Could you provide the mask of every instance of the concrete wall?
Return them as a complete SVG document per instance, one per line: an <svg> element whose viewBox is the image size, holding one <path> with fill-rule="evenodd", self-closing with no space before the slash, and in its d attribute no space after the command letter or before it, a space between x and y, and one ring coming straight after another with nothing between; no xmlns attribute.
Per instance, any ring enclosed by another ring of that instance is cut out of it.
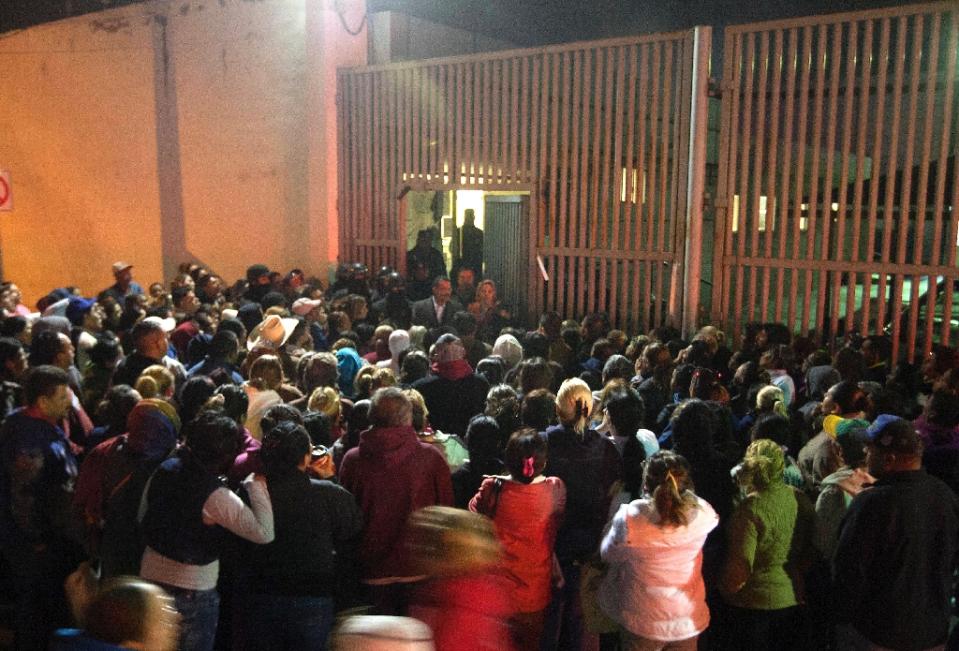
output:
<svg viewBox="0 0 959 651"><path fill-rule="evenodd" d="M29 305L56 285L76 284L88 295L112 283L109 265L118 258L132 262L140 284L169 278L182 260L199 260L232 282L253 261L286 271L296 265L323 275L336 256L336 146L335 69L366 63L366 30L353 37L344 29L336 10L353 29L362 22L364 0L264 0L188 0L174 3L161 1L131 6L35 27L0 39L0 80L0 168L13 174L14 212L0 214L0 246L3 276L20 284Z"/></svg>

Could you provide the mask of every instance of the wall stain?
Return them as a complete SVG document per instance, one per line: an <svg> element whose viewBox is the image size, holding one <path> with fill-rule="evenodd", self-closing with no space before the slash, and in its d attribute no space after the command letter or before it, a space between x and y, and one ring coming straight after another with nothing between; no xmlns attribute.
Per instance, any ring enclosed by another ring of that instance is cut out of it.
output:
<svg viewBox="0 0 959 651"><path fill-rule="evenodd" d="M178 12L180 16L185 16L189 14L191 8L189 4L185 4L181 5Z"/></svg>
<svg viewBox="0 0 959 651"><path fill-rule="evenodd" d="M122 30L129 30L131 25L127 17L119 17L107 18L92 20L88 23L92 32L96 32L100 31L112 34L116 33Z"/></svg>

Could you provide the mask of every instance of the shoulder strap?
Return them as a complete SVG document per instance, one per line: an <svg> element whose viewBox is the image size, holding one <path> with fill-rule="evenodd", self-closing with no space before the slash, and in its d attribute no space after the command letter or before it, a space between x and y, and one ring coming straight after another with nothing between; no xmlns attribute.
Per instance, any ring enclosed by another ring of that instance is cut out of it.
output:
<svg viewBox="0 0 959 651"><path fill-rule="evenodd" d="M497 509L501 491L504 484L504 479L501 477L495 477L493 487L493 492L492 503L488 515L492 519L495 515Z"/></svg>

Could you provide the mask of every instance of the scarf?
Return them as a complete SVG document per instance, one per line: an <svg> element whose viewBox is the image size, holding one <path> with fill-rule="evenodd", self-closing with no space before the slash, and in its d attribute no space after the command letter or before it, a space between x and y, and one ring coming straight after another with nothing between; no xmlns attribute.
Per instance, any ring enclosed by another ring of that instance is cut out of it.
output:
<svg viewBox="0 0 959 651"><path fill-rule="evenodd" d="M446 361L439 361L432 363L431 370L433 374L448 380L454 381L462 379L471 375L473 370L468 361L464 359Z"/></svg>

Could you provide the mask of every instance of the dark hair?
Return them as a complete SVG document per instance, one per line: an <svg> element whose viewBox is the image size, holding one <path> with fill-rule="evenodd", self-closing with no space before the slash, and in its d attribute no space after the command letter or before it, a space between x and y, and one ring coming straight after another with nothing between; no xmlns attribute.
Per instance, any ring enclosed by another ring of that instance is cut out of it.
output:
<svg viewBox="0 0 959 651"><path fill-rule="evenodd" d="M56 393L58 386L69 386L69 376L64 370L54 366L46 365L41 365L29 369L23 379L23 388L25 404L30 405L35 405L40 397L51 397Z"/></svg>
<svg viewBox="0 0 959 651"><path fill-rule="evenodd" d="M647 460L644 482L646 489L652 496L661 525L683 526L689 523L691 511L698 507L698 501L694 493L694 488L690 474L690 465L684 457L671 451L658 451Z"/></svg>
<svg viewBox="0 0 959 651"><path fill-rule="evenodd" d="M547 389L551 387L553 380L553 372L547 360L542 357L533 357L522 360L517 367L516 380L520 394L525 394L536 389Z"/></svg>
<svg viewBox="0 0 959 651"><path fill-rule="evenodd" d="M97 405L94 419L97 425L106 426L112 435L122 433L127 430L126 424L128 415L140 400L140 395L127 384L118 384L111 387Z"/></svg>
<svg viewBox="0 0 959 651"><path fill-rule="evenodd" d="M866 428L862 427L850 427L837 435L836 440L841 450L845 465L853 469L858 468L863 466L865 462L865 452L863 443L866 435Z"/></svg>
<svg viewBox="0 0 959 651"><path fill-rule="evenodd" d="M211 357L215 359L226 359L238 352L239 340L237 334L229 329L220 328L211 339L208 351Z"/></svg>
<svg viewBox="0 0 959 651"><path fill-rule="evenodd" d="M293 422L299 425L303 425L303 415L299 410L285 403L280 403L269 407L264 413L260 421L260 427L262 432L267 432L283 422Z"/></svg>
<svg viewBox="0 0 959 651"><path fill-rule="evenodd" d="M767 439L774 441L781 446L790 447L793 443L794 433L792 425L789 419L777 414L771 413L761 415L752 428L750 435L750 440Z"/></svg>
<svg viewBox="0 0 959 651"><path fill-rule="evenodd" d="M215 391L215 395L220 395L224 397L223 410L225 414L239 423L244 422L247 415L249 404L249 397L246 391L241 387L231 383L218 386Z"/></svg>
<svg viewBox="0 0 959 651"><path fill-rule="evenodd" d="M501 357L497 356L488 356L479 361L476 368L476 373L483 376L491 387L502 382L505 375L504 363Z"/></svg>
<svg viewBox="0 0 959 651"><path fill-rule="evenodd" d="M217 332L224 331L232 332L236 336L238 340L245 339L247 335L247 331L242 322L234 318L229 318L225 319L222 319L218 325Z"/></svg>
<svg viewBox="0 0 959 651"><path fill-rule="evenodd" d="M453 315L452 326L460 336L469 336L475 334L477 327L477 322L475 316L471 313L467 311L459 311Z"/></svg>
<svg viewBox="0 0 959 651"><path fill-rule="evenodd" d="M1 366L12 360L17 360L20 358L23 347L20 341L11 337L0 337L0 366Z"/></svg>
<svg viewBox="0 0 959 651"><path fill-rule="evenodd" d="M867 412L870 408L870 402L867 394L856 382L845 380L832 386L828 391L831 395L833 401L839 406L841 414L857 412Z"/></svg>
<svg viewBox="0 0 959 651"><path fill-rule="evenodd" d="M618 434L625 437L633 437L640 428L645 419L645 406L642 398L636 390L626 385L621 385L612 391L606 400L605 409L613 426Z"/></svg>
<svg viewBox="0 0 959 651"><path fill-rule="evenodd" d="M322 412L307 412L303 418L303 425L308 433L311 441L313 445L321 445L329 447L333 444L332 435L332 424L329 416Z"/></svg>
<svg viewBox="0 0 959 651"><path fill-rule="evenodd" d="M90 350L89 355L90 360L95 366L102 367L110 366L116 361L120 354L120 343L116 336L108 332L97 335L96 342Z"/></svg>
<svg viewBox="0 0 959 651"><path fill-rule="evenodd" d="M501 434L499 426L494 418L484 415L477 415L470 420L465 437L470 458L471 465L480 464L482 460L499 457L501 453Z"/></svg>
<svg viewBox="0 0 959 651"><path fill-rule="evenodd" d="M32 337L30 351L29 360L30 366L52 365L61 349L60 332L52 330L46 330L37 333Z"/></svg>
<svg viewBox="0 0 959 651"><path fill-rule="evenodd" d="M307 431L302 425L289 420L279 422L264 434L260 454L265 474L269 477L285 474L296 469L311 448L311 440Z"/></svg>
<svg viewBox="0 0 959 651"><path fill-rule="evenodd" d="M404 357L401 367L400 376L400 383L407 385L411 384L415 381L424 377L428 374L430 364L429 359L424 352L416 350L409 350Z"/></svg>
<svg viewBox="0 0 959 651"><path fill-rule="evenodd" d="M235 421L219 411L206 410L201 412L183 427L183 437L188 448L201 465L214 472L222 472L224 466L232 462L241 449L242 439L242 432Z"/></svg>
<svg viewBox="0 0 959 651"><path fill-rule="evenodd" d="M546 389L535 389L524 396L521 408L521 423L538 431L543 431L548 427L556 422L556 396L550 391Z"/></svg>
<svg viewBox="0 0 959 651"><path fill-rule="evenodd" d="M720 388L720 383L717 374L709 368L698 367L694 370L690 381L689 392L690 397L705 400L711 400L715 398L715 394Z"/></svg>
<svg viewBox="0 0 959 651"><path fill-rule="evenodd" d="M9 337L15 337L26 330L28 324L26 318L20 315L14 315L0 320L0 336Z"/></svg>
<svg viewBox="0 0 959 651"><path fill-rule="evenodd" d="M706 402L696 399L689 399L680 405L674 412L671 418L672 428L676 452L689 459L695 460L711 457L713 453L714 425L713 415Z"/></svg>
<svg viewBox="0 0 959 651"><path fill-rule="evenodd" d="M951 430L955 428L959 423L959 402L955 394L941 389L937 389L932 392L925 408L925 413L927 422L940 428Z"/></svg>
<svg viewBox="0 0 959 651"><path fill-rule="evenodd" d="M605 387L611 380L620 379L628 381L634 376L634 363L623 355L615 354L609 357L603 367L602 372L602 383Z"/></svg>
<svg viewBox="0 0 959 651"><path fill-rule="evenodd" d="M440 283L444 281L450 283L451 283L450 277L443 275L439 275L434 278L432 282L432 288L436 288Z"/></svg>
<svg viewBox="0 0 959 651"><path fill-rule="evenodd" d="M545 441L533 428L524 428L512 433L506 445L504 462L512 478L521 483L529 484L534 478L542 473L547 463L547 446Z"/></svg>
<svg viewBox="0 0 959 651"><path fill-rule="evenodd" d="M549 355L549 341L545 334L535 331L531 331L526 334L522 341L522 346L525 357L530 358L539 357L548 359Z"/></svg>
<svg viewBox="0 0 959 651"><path fill-rule="evenodd" d="M674 368L671 383L671 390L679 395L681 399L689 396L689 390L695 368L693 365L685 364Z"/></svg>
<svg viewBox="0 0 959 651"><path fill-rule="evenodd" d="M198 414L208 400L215 392L216 386L212 379L206 376L195 376L184 383L179 393L180 415L182 423L188 423Z"/></svg>

